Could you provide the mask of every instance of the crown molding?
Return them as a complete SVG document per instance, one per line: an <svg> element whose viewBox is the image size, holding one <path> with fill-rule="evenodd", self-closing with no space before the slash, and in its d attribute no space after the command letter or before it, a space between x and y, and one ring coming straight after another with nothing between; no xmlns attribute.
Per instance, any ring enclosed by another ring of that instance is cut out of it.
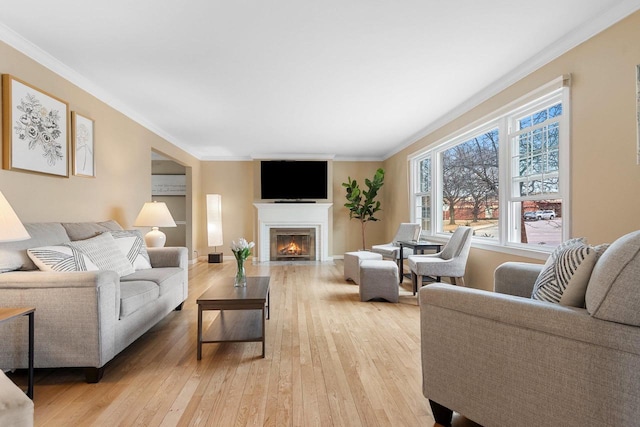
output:
<svg viewBox="0 0 640 427"><path fill-rule="evenodd" d="M158 127L135 110L130 107L99 86L57 59L5 25L0 22L0 40L71 83L108 105L157 135L191 155L197 157L186 145L176 138L162 129Z"/></svg>
<svg viewBox="0 0 640 427"><path fill-rule="evenodd" d="M540 68L603 31L640 9L640 0L624 0L617 5L594 18L532 56L530 60L522 64L503 76L495 80L492 84L469 98L457 107L440 117L393 149L384 156L385 160L398 153L452 121L463 115Z"/></svg>

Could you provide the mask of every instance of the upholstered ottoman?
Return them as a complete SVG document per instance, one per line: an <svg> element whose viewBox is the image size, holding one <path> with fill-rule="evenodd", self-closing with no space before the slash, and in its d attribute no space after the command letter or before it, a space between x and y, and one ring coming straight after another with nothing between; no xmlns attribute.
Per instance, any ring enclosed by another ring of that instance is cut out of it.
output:
<svg viewBox="0 0 640 427"><path fill-rule="evenodd" d="M377 253L366 251L359 251L355 252L348 252L344 254L344 280L352 280L355 284L360 284L360 262L364 260L382 260L383 256Z"/></svg>
<svg viewBox="0 0 640 427"><path fill-rule="evenodd" d="M10 426L14 427L33 426L34 422L34 405L32 400L28 398L26 394L7 377L1 369L0 371L0 426Z"/></svg>
<svg viewBox="0 0 640 427"><path fill-rule="evenodd" d="M384 299L390 302L398 302L399 296L399 283L398 266L394 261L386 260L364 260L360 262L360 281L359 292L361 301L368 301L375 298L379 298Z"/></svg>

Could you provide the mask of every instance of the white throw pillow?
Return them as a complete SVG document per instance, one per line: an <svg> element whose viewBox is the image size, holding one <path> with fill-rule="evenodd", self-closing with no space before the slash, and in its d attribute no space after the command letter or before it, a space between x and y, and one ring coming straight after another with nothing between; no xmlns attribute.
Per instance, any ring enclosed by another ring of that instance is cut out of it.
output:
<svg viewBox="0 0 640 427"><path fill-rule="evenodd" d="M28 256L41 271L55 271L62 272L85 271L96 271L100 269L84 254L68 246L62 245L48 246L27 249Z"/></svg>
<svg viewBox="0 0 640 427"><path fill-rule="evenodd" d="M587 244L585 238L576 238L567 241L558 246L550 256L535 283L532 294L533 299L578 307L584 307L584 298L589 280L599 253L592 247Z"/></svg>
<svg viewBox="0 0 640 427"><path fill-rule="evenodd" d="M61 245L33 248L26 250L29 256L40 270L45 271L84 271L107 270L115 271L121 277L136 272L128 259L122 253L116 244L111 233L107 232L86 240L65 243Z"/></svg>
<svg viewBox="0 0 640 427"><path fill-rule="evenodd" d="M152 268L146 246L141 232L137 230L124 230L120 231L112 231L110 232L115 240L116 244L120 250L127 258L134 268L136 270L148 269Z"/></svg>

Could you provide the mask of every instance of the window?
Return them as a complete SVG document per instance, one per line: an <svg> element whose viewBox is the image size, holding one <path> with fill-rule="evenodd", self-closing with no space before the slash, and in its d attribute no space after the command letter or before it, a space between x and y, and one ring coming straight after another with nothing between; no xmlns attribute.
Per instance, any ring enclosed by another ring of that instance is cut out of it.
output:
<svg viewBox="0 0 640 427"><path fill-rule="evenodd" d="M475 244L504 248L548 251L567 238L568 202L567 198L569 145L568 124L568 79L561 78L490 115L483 121L459 132L410 157L412 198L412 220L423 224L423 237L446 236L462 224L473 227Z"/></svg>
<svg viewBox="0 0 640 427"><path fill-rule="evenodd" d="M441 152L443 217L439 231L452 232L460 223L473 227L475 235L494 239L498 238L499 195L498 191L499 185L499 130L495 128L478 134Z"/></svg>
<svg viewBox="0 0 640 427"><path fill-rule="evenodd" d="M519 223L514 220L513 231L510 240L515 243L532 244L543 246L555 246L562 242L563 238L562 192L560 186L560 123L563 113L562 102L558 102L555 97L548 101L510 117L511 163L511 189L510 200L515 216L523 219Z"/></svg>
<svg viewBox="0 0 640 427"><path fill-rule="evenodd" d="M431 178L431 158L425 158L417 159L418 176L415 182L417 187L415 193L415 198L416 202L413 221L421 224L423 232L429 232L432 230L431 223L431 189L432 185Z"/></svg>

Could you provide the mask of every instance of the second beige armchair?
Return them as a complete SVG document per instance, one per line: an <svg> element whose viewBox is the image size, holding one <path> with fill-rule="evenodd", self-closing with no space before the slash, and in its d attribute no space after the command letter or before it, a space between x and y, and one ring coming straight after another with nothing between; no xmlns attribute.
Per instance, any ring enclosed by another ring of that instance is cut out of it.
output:
<svg viewBox="0 0 640 427"><path fill-rule="evenodd" d="M449 277L453 284L464 286L464 275L470 248L473 231L471 227L463 226L459 226L455 231L441 252L435 254L421 255L413 255L409 256L409 264L415 293L421 285L424 277L433 277L439 282L441 277Z"/></svg>

